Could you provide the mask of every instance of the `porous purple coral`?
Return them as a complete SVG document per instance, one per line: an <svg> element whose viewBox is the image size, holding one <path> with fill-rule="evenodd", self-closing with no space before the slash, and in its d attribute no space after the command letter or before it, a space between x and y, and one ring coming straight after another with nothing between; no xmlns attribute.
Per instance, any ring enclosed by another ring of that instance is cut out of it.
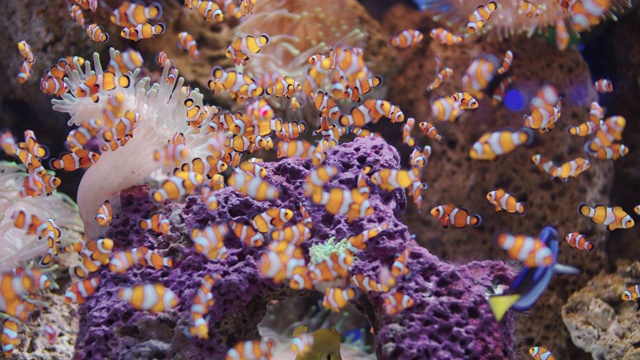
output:
<svg viewBox="0 0 640 360"><path fill-rule="evenodd" d="M213 212L207 210L199 196L188 197L185 203L168 203L161 209L149 199L148 188L142 185L122 192L120 199L122 211L107 234L115 241L115 251L143 245L174 259L174 267L160 270L136 267L125 274L116 274L103 269L98 272L101 282L100 288L80 309L81 319L75 358L195 358L222 359L227 350L239 341L259 338L257 326L265 314L269 300L285 298L306 293L289 289L286 283L278 285L260 275L257 263L265 249L246 246L243 241L230 234L224 237L229 256L221 261L210 261L195 251L189 234L193 228L234 220L245 220L273 206L295 209L302 205L307 208L313 221L312 237L301 246L305 250L332 237L341 239L381 224L389 225L381 234L369 241L367 249L358 253L349 274L362 274L376 278L381 269L390 265L398 253L410 246L412 250L408 264L410 275L397 281L396 289L412 297L416 304L394 316L386 315L383 306L384 300L380 294L361 294L356 306L369 318L377 337L376 352L379 359L487 359L514 357L513 315L509 315L499 324L492 315L485 297L496 283L508 283L515 273L503 263L487 261L456 265L442 261L414 242L400 217L407 203L404 191L385 192L373 186L370 198L375 214L349 224L344 216L332 216L321 206L311 204L301 188L307 174L312 167L310 160L285 159L278 162L266 163L267 179L280 187L280 198L270 202L258 202L228 188L215 192L221 206ZM367 164L375 170L385 167L399 168L399 154L382 139L370 137L356 140L329 150L325 164L337 166L340 173L327 185L350 188L355 187L358 175ZM180 299L179 306L174 310L155 315L134 309L116 296L120 287L131 286L143 282L159 282L172 289ZM215 305L209 309L209 339L201 340L186 337L183 330L189 325L189 309L201 281L206 274L220 275L212 289ZM170 217L172 225L169 235L157 237L136 227L138 222L158 210ZM300 221L300 213L292 220Z"/></svg>

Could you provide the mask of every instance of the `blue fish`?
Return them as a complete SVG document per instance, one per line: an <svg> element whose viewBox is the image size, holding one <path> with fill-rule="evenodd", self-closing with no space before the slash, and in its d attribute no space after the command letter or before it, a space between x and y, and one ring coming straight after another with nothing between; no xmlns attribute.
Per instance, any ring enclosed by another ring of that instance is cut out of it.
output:
<svg viewBox="0 0 640 360"><path fill-rule="evenodd" d="M453 6L448 0L412 0L418 7L422 11L428 10L429 11L436 14L441 13L452 11L451 10Z"/></svg>
<svg viewBox="0 0 640 360"><path fill-rule="evenodd" d="M573 267L557 263L553 263L552 265L547 267L523 268L510 287L508 294L492 296L488 299L492 311L499 322L509 308L519 311L524 311L530 309L545 291L554 273L563 274L578 274L580 270ZM539 239L545 243L551 250L554 259L558 258L559 249L558 234L555 228L548 226L539 233Z"/></svg>

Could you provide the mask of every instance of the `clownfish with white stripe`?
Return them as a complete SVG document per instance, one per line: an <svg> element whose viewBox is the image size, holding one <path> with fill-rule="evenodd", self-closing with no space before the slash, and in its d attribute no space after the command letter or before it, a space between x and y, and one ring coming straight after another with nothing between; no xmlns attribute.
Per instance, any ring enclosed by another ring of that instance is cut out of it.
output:
<svg viewBox="0 0 640 360"><path fill-rule="evenodd" d="M579 250L583 250L592 251L595 246L590 242L585 239L584 235L577 232L573 232L566 235L565 239L570 246Z"/></svg>
<svg viewBox="0 0 640 360"><path fill-rule="evenodd" d="M467 25L467 32L470 34L474 34L483 29L485 24L489 19L491 15L497 8L498 4L494 1L490 1L485 5L479 5L469 18L469 21Z"/></svg>
<svg viewBox="0 0 640 360"><path fill-rule="evenodd" d="M419 30L409 29L398 31L394 36L389 38L389 44L390 46L402 49L413 47L423 40L424 36Z"/></svg>
<svg viewBox="0 0 640 360"><path fill-rule="evenodd" d="M269 36L266 34L262 34L256 37L250 35L245 37L236 38L227 49L226 53L226 57L234 61L235 64L240 65L246 65L249 59L249 55L258 53L265 45L269 44L270 40Z"/></svg>
<svg viewBox="0 0 640 360"><path fill-rule="evenodd" d="M514 195L507 193L504 189L500 188L499 189L489 192L486 197L491 204L495 206L496 213L497 212L504 210L510 213L517 213L523 215L525 211L525 204L522 202L518 202L516 197Z"/></svg>
<svg viewBox="0 0 640 360"><path fill-rule="evenodd" d="M596 224L607 225L609 231L617 229L629 229L635 225L634 219L619 206L609 207L602 205L597 205L592 207L585 203L579 205L578 211L581 215L586 217Z"/></svg>
<svg viewBox="0 0 640 360"><path fill-rule="evenodd" d="M154 314L164 311L172 310L178 306L178 298L172 290L159 283L149 283L147 284L138 284L131 287L127 287L119 289L118 298L127 302L133 307L138 310L148 311Z"/></svg>
<svg viewBox="0 0 640 360"><path fill-rule="evenodd" d="M481 216L477 214L470 216L468 210L456 207L453 203L437 206L431 209L430 213L441 222L443 228L448 228L449 224L457 228L464 228L467 226L477 226L481 224L482 220Z"/></svg>

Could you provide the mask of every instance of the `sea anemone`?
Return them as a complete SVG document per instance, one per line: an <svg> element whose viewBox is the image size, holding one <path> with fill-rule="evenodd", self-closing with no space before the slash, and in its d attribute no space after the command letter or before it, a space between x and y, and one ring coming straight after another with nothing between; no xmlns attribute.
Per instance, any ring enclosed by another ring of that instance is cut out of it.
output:
<svg viewBox="0 0 640 360"><path fill-rule="evenodd" d="M484 27L490 37L497 36L500 40L523 33L530 37L539 29L546 31L547 27L556 25L557 20L561 18L568 22L574 30L578 32L583 31L596 24L595 21L605 15L615 20L614 12L622 12L624 8L630 8L632 3L628 0L605 0L601 1L593 0L583 1L584 7L588 7L586 3L596 3L606 9L599 14L589 18L590 22L585 24L582 18L563 6L565 2L557 1L541 0L529 2L539 10L539 16L527 17L520 8L521 0L504 0L499 2L498 9L493 13ZM414 0L420 9L434 15L434 20L438 21L442 20L455 30L464 31L471 15L479 5L486 5L487 0Z"/></svg>
<svg viewBox="0 0 640 360"><path fill-rule="evenodd" d="M198 89L187 91L183 90L184 79L179 77L175 83L169 80L169 63L164 68L163 75L159 82L152 84L148 77L135 81L140 69L128 74L129 80L128 85L116 84L114 89L106 90L101 86L95 97L87 96L77 96L77 90L94 75L104 74L98 53L94 53L94 70L92 70L90 62L86 60L84 72L77 66L78 70L68 71L66 81L70 90L59 99L52 100L54 110L70 114L69 125L78 125L99 119L103 125L97 135L100 140L104 132L109 130L106 126L105 115L116 94L123 94L120 111L124 112L131 111L139 116L139 120L133 126L130 139L113 150L108 146L104 147L99 160L87 170L82 179L78 191L78 205L88 240L104 234L95 219L96 212L105 199L110 199L112 205L117 211L118 205L118 196L113 196L122 190L141 183L150 173L164 168L166 174L171 170L160 161L154 161L154 151L160 148L177 133L183 133L185 143L189 148L189 154L185 160L190 160L203 154L213 137L209 134L199 133L199 129L188 127L185 99L191 98L196 107L203 108L202 100L203 96ZM119 52L111 48L110 55L113 59ZM116 68L116 76L121 77L120 73Z"/></svg>
<svg viewBox="0 0 640 360"><path fill-rule="evenodd" d="M65 246L81 240L82 225L76 204L66 195L56 191L49 196L33 197L19 197L19 192L28 174L26 165L3 161L0 164L0 232L2 236L2 245L0 249L0 273L12 270L26 262L44 255L47 251L48 245L46 239L39 240L37 235L28 235L25 231L14 226L12 215L19 211L23 211L27 214L34 215L43 220L51 218L55 221L58 227L62 229L61 244Z"/></svg>
<svg viewBox="0 0 640 360"><path fill-rule="evenodd" d="M257 3L251 16L244 17L236 29L236 36L257 35L261 33L267 33L270 37L270 44L264 47L260 53L252 55L245 72L258 76L274 73L290 76L301 83L308 69L308 60L311 55L318 53L327 53L330 48L340 44L346 46L364 46L367 35L359 26L353 12L341 1L279 0L264 0Z"/></svg>

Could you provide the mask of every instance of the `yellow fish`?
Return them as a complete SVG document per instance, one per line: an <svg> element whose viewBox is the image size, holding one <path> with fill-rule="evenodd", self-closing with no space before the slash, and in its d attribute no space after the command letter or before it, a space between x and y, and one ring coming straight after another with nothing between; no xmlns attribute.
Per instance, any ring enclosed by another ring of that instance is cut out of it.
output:
<svg viewBox="0 0 640 360"><path fill-rule="evenodd" d="M342 360L340 352L341 340L339 332L335 329L322 328L310 334L313 335L313 343L310 348L301 353L296 356L295 360ZM298 326L294 331L294 337L298 337L307 331L308 328L304 326Z"/></svg>

